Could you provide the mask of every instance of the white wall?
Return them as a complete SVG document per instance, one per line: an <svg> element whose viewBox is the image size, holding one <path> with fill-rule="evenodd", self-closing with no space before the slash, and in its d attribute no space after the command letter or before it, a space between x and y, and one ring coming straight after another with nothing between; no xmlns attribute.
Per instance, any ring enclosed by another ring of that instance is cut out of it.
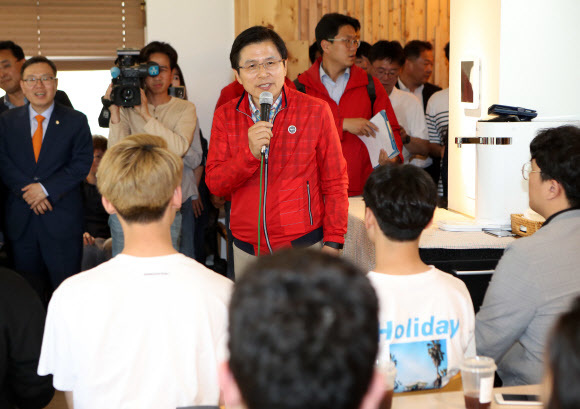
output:
<svg viewBox="0 0 580 409"><path fill-rule="evenodd" d="M580 0L503 0L501 6L501 35L499 92L500 104L528 107L538 110L538 116L544 118L557 116L580 115L580 83L577 79L580 65L580 53L578 53L578 41L580 37Z"/></svg>
<svg viewBox="0 0 580 409"><path fill-rule="evenodd" d="M99 134L108 137L109 133L109 128L99 128L98 119L102 108L101 97L104 94L111 79L110 70L95 70L93 71L59 71L58 76L59 80L58 84L58 88L66 92L75 109L84 113L87 117L92 134Z"/></svg>
<svg viewBox="0 0 580 409"><path fill-rule="evenodd" d="M469 215L475 215L476 162L474 145L463 145L459 150L454 142L455 137L475 137L477 120L486 117L488 107L493 104L513 105L536 109L542 119L580 115L580 81L576 80L580 57L576 50L580 32L580 25L577 20L580 13L580 2L576 0L494 0L451 0L450 43L450 122L449 207ZM460 106L460 62L462 57L477 55L481 60L480 109L468 110Z"/></svg>
<svg viewBox="0 0 580 409"><path fill-rule="evenodd" d="M501 0L451 0L450 41L450 86L449 161L449 208L473 216L475 212L475 145L466 145L458 149L454 142L456 137L475 137L476 121L487 115L487 107L498 101L500 33L500 12ZM461 60L470 56L480 57L481 66L480 89L480 108L476 110L463 109L460 104L461 97L460 64Z"/></svg>
<svg viewBox="0 0 580 409"><path fill-rule="evenodd" d="M148 0L146 4L147 19L146 34L146 42L157 40L170 43L179 53L179 64L183 71L187 87L189 100L195 103L202 131L205 137L209 138L214 109L221 89L233 80L232 71L229 62L229 52L234 39L234 0Z"/></svg>

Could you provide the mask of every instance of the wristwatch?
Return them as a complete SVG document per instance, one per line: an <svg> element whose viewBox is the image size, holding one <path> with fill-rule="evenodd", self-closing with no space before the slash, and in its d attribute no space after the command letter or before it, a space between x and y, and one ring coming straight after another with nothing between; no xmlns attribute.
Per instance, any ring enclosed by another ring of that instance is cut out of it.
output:
<svg viewBox="0 0 580 409"><path fill-rule="evenodd" d="M323 246L327 246L338 250L342 250L344 246L344 244L330 241L326 241L328 242L323 242Z"/></svg>

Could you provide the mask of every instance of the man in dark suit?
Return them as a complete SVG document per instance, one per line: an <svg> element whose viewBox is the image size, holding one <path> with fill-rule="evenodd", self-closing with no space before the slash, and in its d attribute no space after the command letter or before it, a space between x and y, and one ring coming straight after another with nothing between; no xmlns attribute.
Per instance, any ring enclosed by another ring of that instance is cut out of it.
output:
<svg viewBox="0 0 580 409"><path fill-rule="evenodd" d="M92 139L86 116L54 101L57 87L56 68L53 62L43 57L32 57L22 65L20 86L29 104L10 110L0 116L0 175L9 190L5 208L7 238L11 243L15 269L26 277L44 299L66 278L80 271L82 251L82 204L80 184L89 172L93 158Z"/></svg>
<svg viewBox="0 0 580 409"><path fill-rule="evenodd" d="M22 65L25 61L25 57L23 49L12 41L0 41L0 87L6 94L0 98L0 114L14 108L22 106L28 102L25 97L20 85L21 74L20 73ZM10 258L9 244L4 239L4 233L5 229L3 217L0 217L0 241L4 241L4 246L0 248L0 265L4 265L13 268L13 262ZM64 91L57 90L55 97L55 101L72 108L73 107L67 95ZM4 202L7 195L7 190L0 179L0 215L4 215Z"/></svg>
<svg viewBox="0 0 580 409"><path fill-rule="evenodd" d="M416 96L423 105L424 111L426 110L428 100L433 94L442 88L428 82L433 70L434 61L433 56L432 46L429 42L417 40L414 40L407 43L404 48L405 61L396 87L404 91L410 92Z"/></svg>

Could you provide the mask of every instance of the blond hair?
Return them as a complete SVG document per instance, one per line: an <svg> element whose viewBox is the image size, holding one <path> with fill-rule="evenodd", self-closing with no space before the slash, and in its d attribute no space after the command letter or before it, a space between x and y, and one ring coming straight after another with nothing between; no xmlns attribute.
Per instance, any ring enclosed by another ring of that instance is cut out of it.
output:
<svg viewBox="0 0 580 409"><path fill-rule="evenodd" d="M130 135L108 149L103 158L97 173L97 186L100 192L115 208L117 212L125 221L143 223L159 220L165 211L176 188L180 184L183 165L182 160L175 154L169 151L165 140L157 136L145 134Z"/></svg>

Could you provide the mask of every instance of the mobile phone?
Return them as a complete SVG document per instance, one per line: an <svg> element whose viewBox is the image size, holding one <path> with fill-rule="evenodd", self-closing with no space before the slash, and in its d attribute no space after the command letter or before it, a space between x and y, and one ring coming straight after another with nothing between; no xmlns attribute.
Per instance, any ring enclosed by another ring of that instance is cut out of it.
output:
<svg viewBox="0 0 580 409"><path fill-rule="evenodd" d="M513 237L516 235L509 231L497 229L483 229L483 232L492 235L496 237Z"/></svg>
<svg viewBox="0 0 580 409"><path fill-rule="evenodd" d="M506 394L498 393L494 395L498 404L505 405L526 405L541 406L542 404L541 400L539 395L523 394Z"/></svg>

